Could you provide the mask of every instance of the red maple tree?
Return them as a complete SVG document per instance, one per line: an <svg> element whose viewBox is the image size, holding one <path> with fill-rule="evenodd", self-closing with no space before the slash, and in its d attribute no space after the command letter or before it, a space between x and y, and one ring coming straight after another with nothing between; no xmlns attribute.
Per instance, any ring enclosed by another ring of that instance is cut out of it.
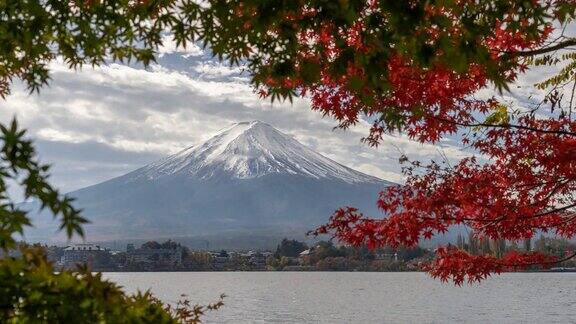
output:
<svg viewBox="0 0 576 324"><path fill-rule="evenodd" d="M316 233L331 233L336 238L353 245L384 246L411 246L457 225L467 226L482 238L513 241L532 237L540 231L571 239L576 233L576 124L573 120L573 100L576 87L576 36L570 34L576 14L576 0L340 0L266 0L220 1L168 0L164 1L100 1L52 2L48 7L37 2L10 1L6 7L6 32L1 34L3 42L0 75L0 97L8 95L12 81L19 77L33 92L49 80L48 62L60 57L71 67L102 64L108 58L150 63L167 29L178 46L202 41L218 58L246 66L255 89L264 97L285 99L300 96L311 98L312 108L336 119L343 129L365 119L373 124L364 141L377 146L386 133L400 130L416 141L434 143L447 136L461 136L463 145L473 148L475 155L462 160L457 165L409 163L405 170L407 178L403 185L387 188L380 193L378 204L384 215L372 219L351 207L340 208ZM435 261L425 266L433 276L457 282L481 280L491 273L535 265L547 266L562 261L548 255L514 252L503 256L473 255L453 247L442 247L437 250ZM554 67L557 72L534 86L543 92L542 102L515 111L500 102L496 96L485 100L476 94L481 90L494 87L499 92L507 91L519 76L534 67Z"/></svg>
<svg viewBox="0 0 576 324"><path fill-rule="evenodd" d="M572 1L532 1L528 16L519 12L527 8L510 1L495 1L508 5L507 10L487 24L489 32L476 34L473 45L484 50L483 60L463 60L461 66L452 66L446 57L458 57L457 53L448 55L446 49L466 37L469 31L463 22L466 9L477 9L475 1L429 2L419 7L418 2L408 2L421 9L420 22L409 35L426 35L424 42L433 50L423 64L416 56L422 53L403 48L381 50L381 38L375 38L369 17L382 8L383 1L372 1L360 10L355 22L346 29L329 20L322 20L317 29L304 29L298 35L301 48L294 62L296 75L270 75L260 85L261 96L274 95L274 91L291 91L311 98L312 108L335 118L343 129L355 124L364 116L374 121L365 142L378 146L384 134L399 129L415 141L435 143L447 135L461 135L463 145L471 147L484 162L473 156L464 159L454 166L434 162L426 166L411 161L404 170L407 178L404 184L386 188L380 193L377 204L384 216L380 218L367 217L353 207L338 209L327 224L317 229L314 234L331 234L340 241L356 246L381 247L416 246L420 241L448 231L451 226L463 225L474 231L476 236L485 239L517 241L531 238L539 232L551 233L569 239L576 235L576 218L574 194L576 190L576 123L572 119L572 98L568 107L562 107L562 85L575 83L575 70L563 70L569 77L557 76L540 84L540 88L553 88L536 109L512 113L494 97L489 99L474 98L477 91L495 84L503 90L532 66L576 57L567 48L575 44L574 39L564 37L554 25L567 26L576 4ZM451 245L437 248L435 261L422 265L432 276L457 283L480 281L492 273L535 266L548 266L564 260L542 253L513 251L498 257L491 255L474 255ZM310 9L288 17L293 21L309 19L322 13ZM311 82L303 70L311 64L315 65L319 76ZM351 60L340 60L348 53L354 54ZM336 73L335 64L345 65ZM551 111L541 112L546 105ZM445 17L443 25L436 23Z"/></svg>

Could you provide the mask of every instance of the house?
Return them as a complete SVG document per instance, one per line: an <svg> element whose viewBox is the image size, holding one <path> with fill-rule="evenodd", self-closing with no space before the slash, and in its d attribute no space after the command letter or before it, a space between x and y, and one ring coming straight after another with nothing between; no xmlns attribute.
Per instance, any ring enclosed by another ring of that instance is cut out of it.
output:
<svg viewBox="0 0 576 324"><path fill-rule="evenodd" d="M249 257L249 261L250 265L256 270L264 270L266 267L266 261L267 257L263 254L258 252Z"/></svg>
<svg viewBox="0 0 576 324"><path fill-rule="evenodd" d="M75 244L67 246L64 250L60 260L61 265L66 268L72 268L78 265L86 265L91 268L98 267L106 263L109 255L108 251L98 245L87 243L82 243L80 244Z"/></svg>
<svg viewBox="0 0 576 324"><path fill-rule="evenodd" d="M135 249L129 246L127 249L127 263L160 263L172 265L180 265L182 262L182 247L177 247L172 249L168 248L156 248L158 249L142 248Z"/></svg>
<svg viewBox="0 0 576 324"><path fill-rule="evenodd" d="M214 269L219 270L224 270L227 266L231 260L230 255L227 251L223 250L219 252L211 252L212 257L212 261Z"/></svg>
<svg viewBox="0 0 576 324"><path fill-rule="evenodd" d="M299 253L299 255L297 259L298 264L301 265L307 264L309 261L310 256L313 252L313 248L309 248L311 249L307 249Z"/></svg>

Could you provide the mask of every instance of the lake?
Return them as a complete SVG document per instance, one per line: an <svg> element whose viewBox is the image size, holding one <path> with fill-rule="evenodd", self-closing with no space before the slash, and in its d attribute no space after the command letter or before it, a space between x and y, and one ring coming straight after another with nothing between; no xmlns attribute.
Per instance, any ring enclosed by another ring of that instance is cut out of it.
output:
<svg viewBox="0 0 576 324"><path fill-rule="evenodd" d="M104 276L120 284L130 291L151 289L157 297L167 302L176 302L181 294L188 294L190 300L203 304L216 301L221 293L227 294L224 307L204 318L206 323L463 323L576 323L576 273L511 273L495 276L481 283L470 286L456 287L450 283L444 284L429 277L424 273L301 272L177 272L173 273L105 273Z"/></svg>

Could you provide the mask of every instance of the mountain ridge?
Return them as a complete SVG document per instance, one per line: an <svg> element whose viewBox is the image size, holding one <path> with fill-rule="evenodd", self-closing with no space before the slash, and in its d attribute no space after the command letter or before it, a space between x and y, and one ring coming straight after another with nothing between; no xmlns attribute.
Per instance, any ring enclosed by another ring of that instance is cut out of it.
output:
<svg viewBox="0 0 576 324"><path fill-rule="evenodd" d="M336 178L349 182L378 182L382 180L344 166L310 149L289 136L278 131L269 124L259 121L237 123L208 140L198 145L190 147L159 161L148 165L141 169L142 174L150 179L171 174L185 172L203 179L208 179L214 176L219 171L238 179L246 179L258 177L271 173L285 173L300 174L316 178Z"/></svg>
<svg viewBox="0 0 576 324"><path fill-rule="evenodd" d="M325 222L336 208L348 205L358 207L369 213L377 213L375 202L379 191L392 183L357 171L338 163L303 145L290 136L261 121L235 123L206 141L126 174L70 193L76 200L76 206L84 210L84 214L92 223L86 226L87 239L101 241L123 239L193 236L222 233L250 233L281 230L285 234L287 230L301 234ZM35 218L35 229L27 234L31 239L46 240L50 229L55 229L55 224L48 222L45 215L43 219Z"/></svg>

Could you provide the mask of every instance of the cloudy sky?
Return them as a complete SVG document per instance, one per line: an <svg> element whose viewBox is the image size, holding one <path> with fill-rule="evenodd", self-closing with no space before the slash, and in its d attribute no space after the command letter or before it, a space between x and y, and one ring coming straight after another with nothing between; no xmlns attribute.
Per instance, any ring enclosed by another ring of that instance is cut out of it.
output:
<svg viewBox="0 0 576 324"><path fill-rule="evenodd" d="M17 84L8 100L0 102L0 122L7 122L15 115L35 140L42 161L53 164L53 182L64 191L71 191L118 176L182 149L200 143L236 121L262 120L291 135L304 144L337 161L360 171L392 181L402 182L398 158L403 153L415 159L425 160L445 156L455 161L465 155L456 138L447 139L437 145L423 145L409 140L401 135L387 136L381 147L371 148L359 141L367 133L368 124L361 124L346 131L334 130L335 121L309 109L309 103L303 98L291 103L270 103L254 94L241 68L231 68L212 59L210 53L196 47L185 50L177 49L167 37L158 59L158 63L146 69L112 63L95 69L87 67L80 71L70 71L60 62L52 63L52 80L49 86L42 89L40 94L30 94ZM506 100L515 105L523 105L539 96L528 91L533 80L528 75L513 94L506 95Z"/></svg>

